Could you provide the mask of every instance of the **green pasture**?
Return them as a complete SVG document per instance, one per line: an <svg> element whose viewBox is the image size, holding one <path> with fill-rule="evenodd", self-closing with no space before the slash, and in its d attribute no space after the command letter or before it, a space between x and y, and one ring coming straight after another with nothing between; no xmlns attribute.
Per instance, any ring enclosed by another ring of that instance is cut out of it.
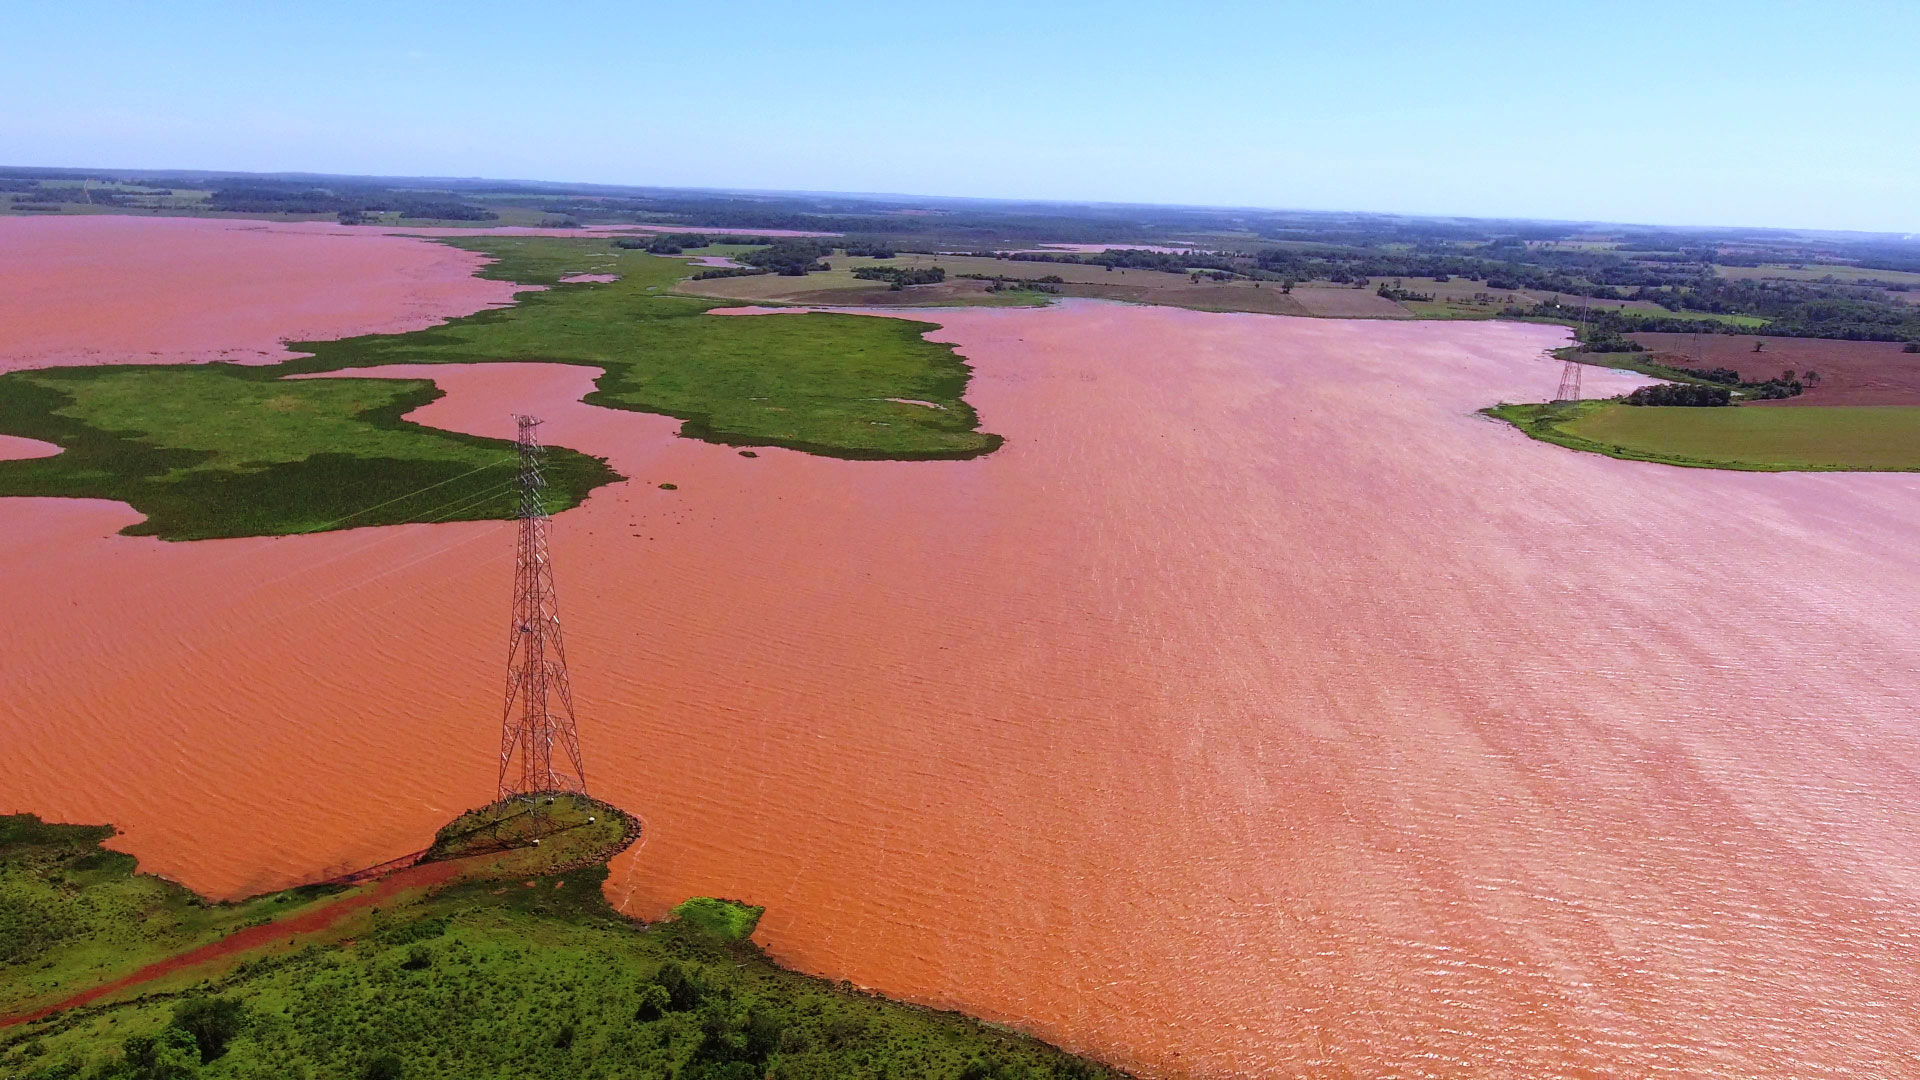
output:
<svg viewBox="0 0 1920 1080"><path fill-rule="evenodd" d="M1502 405L1487 411L1536 438L1571 448L1620 458L1683 466L1759 471L1920 471L1920 406L1735 406L1711 408L1629 406L1612 400L1537 405Z"/></svg>

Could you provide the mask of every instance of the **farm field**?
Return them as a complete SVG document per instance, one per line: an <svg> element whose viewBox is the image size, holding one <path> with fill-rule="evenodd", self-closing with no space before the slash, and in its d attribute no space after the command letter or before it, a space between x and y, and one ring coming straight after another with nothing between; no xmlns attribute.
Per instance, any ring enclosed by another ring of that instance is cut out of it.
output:
<svg viewBox="0 0 1920 1080"><path fill-rule="evenodd" d="M1343 286L1327 286L1296 284L1290 297L1310 314L1321 317L1348 318L1411 318L1412 314L1405 306L1377 294L1373 286L1358 288Z"/></svg>
<svg viewBox="0 0 1920 1080"><path fill-rule="evenodd" d="M834 306L871 304L885 306L942 306L950 304L1031 306L1046 303L1057 295L1163 304L1200 310L1237 310L1300 315L1313 314L1306 306L1285 294L1277 282L1266 283L1194 281L1188 275L1141 269L1107 269L1101 266L987 258L903 253L887 260L837 255L827 260L834 269L798 277L771 275L686 281L676 287L677 293L764 303ZM852 271L864 267L922 268L937 266L947 270L946 282L893 291L883 283L855 278ZM989 293L988 282L963 277L970 274L1030 280L1051 276L1063 279L1056 294L1021 291Z"/></svg>
<svg viewBox="0 0 1920 1080"><path fill-rule="evenodd" d="M1753 267L1715 266L1716 276L1737 280L1835 281L1851 283L1892 283L1920 287L1920 272L1894 270L1833 264L1818 264L1794 266L1783 264L1770 264Z"/></svg>
<svg viewBox="0 0 1920 1080"><path fill-rule="evenodd" d="M1818 385L1800 396L1756 404L1764 408L1799 408L1828 405L1920 405L1920 353L1906 353L1902 343L1714 334L1635 333L1631 338L1648 349L1650 359L1691 367L1726 367L1740 371L1744 377L1763 378L1791 369L1803 374L1812 369L1822 376ZM1762 345L1762 352L1753 351L1756 344Z"/></svg>
<svg viewBox="0 0 1920 1080"><path fill-rule="evenodd" d="M1882 470L1920 471L1920 406L1842 406L1784 409L1748 405L1715 408L1647 407L1610 403L1589 403L1571 407L1564 405L1504 406L1492 411L1544 441L1624 459L1687 466L1764 471Z"/></svg>

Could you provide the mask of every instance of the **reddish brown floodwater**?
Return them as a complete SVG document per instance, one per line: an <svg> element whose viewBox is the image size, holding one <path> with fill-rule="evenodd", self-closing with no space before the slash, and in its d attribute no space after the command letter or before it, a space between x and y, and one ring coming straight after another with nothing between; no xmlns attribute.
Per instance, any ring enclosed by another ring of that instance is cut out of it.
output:
<svg viewBox="0 0 1920 1080"><path fill-rule="evenodd" d="M797 967L1008 1022L1154 1075L1555 1076L1920 1074L1920 644L1920 477L1694 472L1586 456L1530 441L1473 410L1550 391L1558 371L1538 356L1562 331L1520 324L1336 322L1073 302L1049 309L937 312L978 372L970 395L1006 449L978 462L854 463L677 440L674 421L580 405L591 370L537 365L419 369L447 389L420 422L507 436L516 408L546 415L550 441L605 455L632 478L557 519L554 547L593 789L647 818L648 842L616 863L609 893L646 917L693 893L770 904L759 939ZM391 858L491 791L512 526L497 522L181 545L109 535L135 518L117 503L0 500L0 579L14 611L0 655L0 807L117 824L148 867L225 896Z"/></svg>
<svg viewBox="0 0 1920 1080"><path fill-rule="evenodd" d="M156 217L58 216L42 218L0 217L0 371L68 364L282 360L294 355L281 342L407 331L509 301L521 285L472 277L483 257L450 247L334 225Z"/></svg>

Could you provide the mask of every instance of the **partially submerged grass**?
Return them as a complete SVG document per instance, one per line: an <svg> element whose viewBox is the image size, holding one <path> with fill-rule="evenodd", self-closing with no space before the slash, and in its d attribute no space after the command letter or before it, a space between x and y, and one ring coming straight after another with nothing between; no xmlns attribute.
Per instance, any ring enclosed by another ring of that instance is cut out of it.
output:
<svg viewBox="0 0 1920 1080"><path fill-rule="evenodd" d="M0 431L56 443L65 451L56 456L0 462L0 496L58 496L115 499L147 515L124 532L176 540L286 534L414 521L476 520L511 517L515 511L512 444L411 424L400 417L441 395L425 380L279 380L277 369L215 364L188 366L116 366L25 371L0 376ZM550 449L548 508L557 511L576 505L592 488L619 478L603 461L563 448Z"/></svg>
<svg viewBox="0 0 1920 1080"><path fill-rule="evenodd" d="M1710 408L1628 406L1612 400L1499 406L1486 411L1538 439L1574 449L1620 458L1680 466L1759 471L1920 471L1920 406L1816 406L1789 408L1745 406Z"/></svg>
<svg viewBox="0 0 1920 1080"><path fill-rule="evenodd" d="M1000 437L979 431L977 416L963 397L971 371L950 346L924 340L933 324L830 313L810 313L765 317L713 317L716 302L662 294L689 272L684 260L615 247L601 239L477 237L456 242L501 258L487 273L550 281L584 270L621 275L614 283L560 285L524 297L512 308L482 312L428 331L294 345L317 355L284 366L296 370L331 370L376 364L507 361L555 362L597 366L604 370L588 403L679 417L685 436L736 446L780 446L838 458L904 460L975 457L999 447ZM899 397L937 402L939 411L899 405Z"/></svg>
<svg viewBox="0 0 1920 1080"><path fill-rule="evenodd" d="M209 1078L405 1076L409 1080L466 1080L477 1077L673 1077L691 1079L905 1077L1091 1080L1116 1075L1103 1066L964 1016L909 1006L777 967L747 938L758 909L704 898L681 906L679 918L647 927L622 918L603 898L604 863L525 880L462 880L430 895L404 895L369 914L357 937L262 953L194 984L175 985L128 1000L76 1008L37 1022L0 1029L0 1074L25 1080L133 1077L148 1038L169 1046L190 1016L227 1015L232 1022L215 1028L177 1075ZM83 908L95 890L84 884L61 895L61 910ZM0 991L9 992L22 976L19 965L0 966Z"/></svg>
<svg viewBox="0 0 1920 1080"><path fill-rule="evenodd" d="M923 340L932 324L836 314L720 318L708 314L717 302L664 294L689 271L684 260L618 248L604 238L483 237L448 241L495 257L483 275L549 286L509 308L489 310L416 332L294 344L314 356L271 366L106 366L18 372L0 377L0 432L51 441L66 451L53 457L0 462L0 494L107 498L127 502L149 518L126 532L179 539L282 534L413 521L493 519L514 516L509 444L410 424L400 416L440 395L430 382L401 380L282 380L282 376L376 365L508 361L573 363L603 369L590 404L678 416L685 436L736 446L777 446L842 458L904 460L975 457L999 447L963 398L971 371L950 346ZM550 510L564 510L618 476L600 460L558 447L549 450ZM611 284L560 284L562 278L581 273L618 273ZM893 399L932 401L939 409L904 405Z"/></svg>

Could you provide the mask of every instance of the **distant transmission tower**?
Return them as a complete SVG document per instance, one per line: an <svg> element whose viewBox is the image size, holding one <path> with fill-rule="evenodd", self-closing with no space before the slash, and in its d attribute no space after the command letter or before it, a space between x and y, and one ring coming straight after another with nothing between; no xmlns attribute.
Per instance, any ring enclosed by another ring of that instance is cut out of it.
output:
<svg viewBox="0 0 1920 1080"><path fill-rule="evenodd" d="M538 438L538 418L517 415L520 498L515 588L498 782L499 799L550 791L586 792L549 551L550 519L544 507L544 450Z"/></svg>
<svg viewBox="0 0 1920 1080"><path fill-rule="evenodd" d="M1581 396L1582 365L1577 358L1579 350L1584 342L1590 297L1584 295L1575 346L1563 367L1558 389L1553 400L1557 402L1578 400Z"/></svg>

